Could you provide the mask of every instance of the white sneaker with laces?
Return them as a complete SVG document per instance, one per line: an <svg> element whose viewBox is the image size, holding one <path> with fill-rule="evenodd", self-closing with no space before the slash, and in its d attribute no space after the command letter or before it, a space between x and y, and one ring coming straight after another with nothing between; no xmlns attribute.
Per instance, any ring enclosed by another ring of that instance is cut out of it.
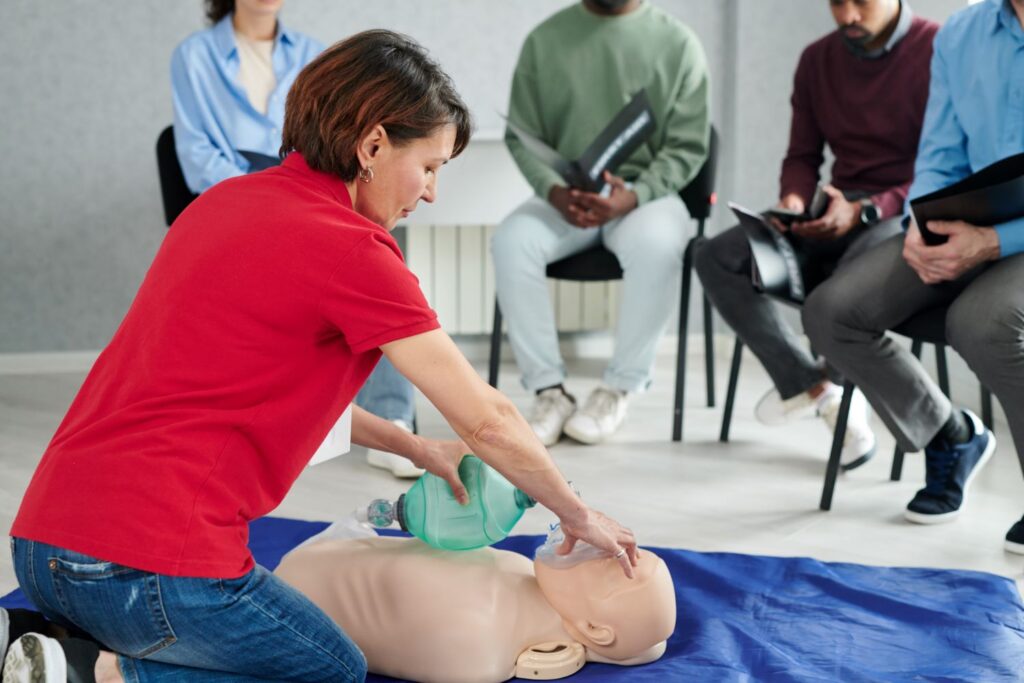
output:
<svg viewBox="0 0 1024 683"><path fill-rule="evenodd" d="M806 392L802 392L793 397L783 400L778 390L773 387L758 402L755 408L755 417L762 424L769 426L780 425L803 419L813 418L817 415L816 406L816 400Z"/></svg>
<svg viewBox="0 0 1024 683"><path fill-rule="evenodd" d="M398 478L417 478L424 474L425 470L416 466L407 458L386 451L375 449L367 449L367 463L374 467L390 470L393 475ZM391 421L406 432L412 433L412 427L402 420L397 419Z"/></svg>
<svg viewBox="0 0 1024 683"><path fill-rule="evenodd" d="M566 423L564 429L565 433L575 440L585 444L596 444L611 436L621 425L626 415L629 399L628 394L602 384L592 392L581 410L575 413Z"/></svg>
<svg viewBox="0 0 1024 683"><path fill-rule="evenodd" d="M574 398L558 387L553 387L540 392L536 396L529 413L528 422L535 433L545 446L549 447L557 443L561 436L566 422L576 411L576 403Z"/></svg>
<svg viewBox="0 0 1024 683"><path fill-rule="evenodd" d="M3 663L3 683L65 683L67 679L67 661L63 650L57 640L35 633L27 633L11 644Z"/></svg>
<svg viewBox="0 0 1024 683"><path fill-rule="evenodd" d="M876 451L876 438L870 426L868 417L869 411L867 401L859 389L855 389L851 403L840 461L842 470L847 471L860 467L872 458ZM834 433L839 413L843 393L840 387L832 385L816 399L818 415L825 421L830 431Z"/></svg>

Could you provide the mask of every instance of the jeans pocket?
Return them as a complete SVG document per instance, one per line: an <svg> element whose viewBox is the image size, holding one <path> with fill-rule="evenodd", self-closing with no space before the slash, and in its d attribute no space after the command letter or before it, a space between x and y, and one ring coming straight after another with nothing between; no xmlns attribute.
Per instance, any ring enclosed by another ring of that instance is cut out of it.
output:
<svg viewBox="0 0 1024 683"><path fill-rule="evenodd" d="M51 557L48 564L52 574L54 590L64 612L75 624L115 652L137 658L144 658L175 643L176 638L167 618L161 595L159 575L81 556L74 559Z"/></svg>

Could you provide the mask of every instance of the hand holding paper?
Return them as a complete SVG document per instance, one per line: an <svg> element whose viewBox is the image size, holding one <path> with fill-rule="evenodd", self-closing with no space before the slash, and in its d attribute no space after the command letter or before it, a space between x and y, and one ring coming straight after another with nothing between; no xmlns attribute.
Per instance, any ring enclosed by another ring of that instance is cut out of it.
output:
<svg viewBox="0 0 1024 683"><path fill-rule="evenodd" d="M998 235L993 228L974 226L963 221L928 221L928 228L931 232L948 238L946 242L937 246L927 246L915 221L912 220L904 242L903 257L926 285L955 280L982 262L999 259L1000 251Z"/></svg>

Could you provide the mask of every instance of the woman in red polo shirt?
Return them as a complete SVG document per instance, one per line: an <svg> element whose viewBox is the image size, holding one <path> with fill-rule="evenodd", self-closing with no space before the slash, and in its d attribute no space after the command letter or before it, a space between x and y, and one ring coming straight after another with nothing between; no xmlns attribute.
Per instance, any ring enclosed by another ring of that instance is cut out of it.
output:
<svg viewBox="0 0 1024 683"><path fill-rule="evenodd" d="M570 547L579 538L615 554L629 576L636 561L632 532L586 506L574 495L527 424L507 399L484 383L439 326L389 232L421 200L434 201L438 169L468 144L471 117L448 78L414 41L387 31L369 31L334 45L302 71L287 98L282 167L220 183L192 203L170 230L121 326L97 361L42 458L11 531L18 582L42 613L54 621L79 627L109 648L27 634L11 646L6 665L14 680L80 680L116 681L359 681L365 677L365 660L355 645L317 607L253 562L247 547L247 523L275 509L337 417L353 398L383 352L438 408L464 442L431 442L360 410L354 411L353 442L402 454L450 482L462 497L455 466L467 447L560 517Z"/></svg>

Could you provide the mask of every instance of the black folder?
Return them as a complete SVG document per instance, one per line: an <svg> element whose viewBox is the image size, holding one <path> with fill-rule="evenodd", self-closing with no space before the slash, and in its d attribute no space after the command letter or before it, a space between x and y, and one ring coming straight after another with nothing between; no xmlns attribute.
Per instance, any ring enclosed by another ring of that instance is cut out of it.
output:
<svg viewBox="0 0 1024 683"><path fill-rule="evenodd" d="M249 173L261 171L281 164L281 159L276 156L267 155L262 153L246 150L239 150L239 154L250 163Z"/></svg>
<svg viewBox="0 0 1024 683"><path fill-rule="evenodd" d="M730 201L729 207L737 217L750 245L752 257L752 268L751 277L753 286L759 291L795 303L803 303L806 293L802 270L801 254L795 250L786 236L771 225L766 218Z"/></svg>
<svg viewBox="0 0 1024 683"><path fill-rule="evenodd" d="M928 220L961 220L976 226L991 226L1024 216L1024 152L1001 160L945 188L912 200L910 207L925 243L929 245L943 244L948 238L928 230L926 225Z"/></svg>
<svg viewBox="0 0 1024 683"><path fill-rule="evenodd" d="M656 126L654 114L645 90L640 90L630 101L608 124L577 160L568 161L544 142L511 120L507 120L508 127L531 153L558 173L570 187L596 193L604 188L604 171L615 172L619 165L650 137Z"/></svg>

